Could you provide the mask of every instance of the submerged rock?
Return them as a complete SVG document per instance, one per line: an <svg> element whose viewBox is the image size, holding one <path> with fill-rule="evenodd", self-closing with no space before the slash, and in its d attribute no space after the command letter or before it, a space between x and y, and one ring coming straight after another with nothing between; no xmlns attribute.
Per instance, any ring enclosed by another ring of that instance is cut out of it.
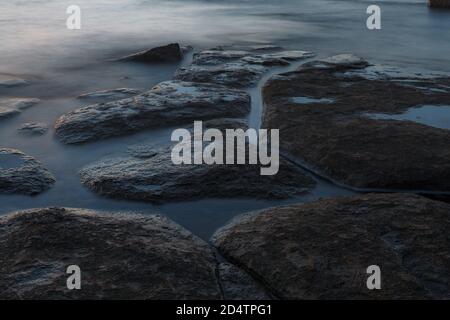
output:
<svg viewBox="0 0 450 320"><path fill-rule="evenodd" d="M15 194L36 195L50 188L54 184L55 179L51 173L47 169L43 167L41 163L32 157L14 149L0 148L0 194Z"/></svg>
<svg viewBox="0 0 450 320"><path fill-rule="evenodd" d="M223 255L261 280L278 298L285 299L448 299L450 295L450 257L449 253L450 239L446 233L450 225L450 205L409 194L368 194L358 196L326 199L304 204L273 208L242 216L217 232L213 238L214 243ZM372 264L381 268L381 290L369 290L366 285L369 275L366 271Z"/></svg>
<svg viewBox="0 0 450 320"><path fill-rule="evenodd" d="M90 100L103 100L103 102L117 100L131 97L141 93L141 91L137 89L129 88L115 88L117 89L112 89L104 90L88 93L83 94L78 96L77 98L79 99Z"/></svg>
<svg viewBox="0 0 450 320"><path fill-rule="evenodd" d="M7 74L0 74L0 88L3 87L12 87L29 85L30 83L29 81L16 76L11 75Z"/></svg>
<svg viewBox="0 0 450 320"><path fill-rule="evenodd" d="M219 299L221 295L216 275L216 263L214 253L207 244L173 222L159 215L110 214L81 209L48 208L24 211L7 215L0 218L0 253L2 257L0 279L0 299ZM69 290L66 285L69 275L65 272L70 265L77 265L81 270L81 290Z"/></svg>
<svg viewBox="0 0 450 320"><path fill-rule="evenodd" d="M119 59L121 61L130 61L146 63L170 63L177 62L181 61L183 57L183 53L181 48L178 43L173 43L168 45L154 48L144 51L133 54Z"/></svg>
<svg viewBox="0 0 450 320"><path fill-rule="evenodd" d="M304 59L313 56L312 53L304 51L285 51L273 53L259 54L250 51L226 50L219 48L215 50L207 50L194 54L192 64L184 68L180 68L175 75L175 79L195 82L220 84L236 88L242 88L251 86L256 84L268 70L266 67L277 66L284 66L289 65L292 61Z"/></svg>
<svg viewBox="0 0 450 320"><path fill-rule="evenodd" d="M68 144L81 143L130 133L145 129L185 123L196 120L203 120L221 117L240 117L246 115L250 110L250 97L247 93L212 84L205 84L177 81L167 81L159 84L149 91L131 98L105 103L96 104L78 109L60 117L56 122L55 127L57 137L63 142Z"/></svg>
<svg viewBox="0 0 450 320"><path fill-rule="evenodd" d="M225 300L269 300L270 296L265 292L264 288L260 285L250 276L244 271L232 264L224 262L219 264L218 269L219 277L223 294Z"/></svg>
<svg viewBox="0 0 450 320"><path fill-rule="evenodd" d="M38 104L41 100L34 98L0 98L0 119L9 117L14 116L20 114L23 110Z"/></svg>
<svg viewBox="0 0 450 320"><path fill-rule="evenodd" d="M280 170L275 176L260 176L260 165L176 165L172 163L170 149L157 149L145 148L141 147L141 152L134 151L128 156L105 159L85 167L79 172L82 184L98 194L117 199L138 200L156 203L162 203L172 201L193 200L203 198L234 198L283 199L306 192L314 185L314 181L300 169L285 161L281 161Z"/></svg>
<svg viewBox="0 0 450 320"><path fill-rule="evenodd" d="M48 125L44 123L34 122L30 122L32 123L25 123L21 125L18 129L21 133L29 135L41 135L45 134L48 130Z"/></svg>
<svg viewBox="0 0 450 320"><path fill-rule="evenodd" d="M326 177L339 183L361 190L390 189L450 192L450 132L411 121L401 121L369 118L367 113L386 113L391 114L402 113L410 108L425 105L450 105L450 92L426 90L422 89L450 85L450 78L424 78L416 77L402 78L375 77L367 62L360 58L350 55L340 55L332 58L311 62L303 65L296 71L279 75L268 81L263 90L265 108L264 112L263 127L280 129L280 148L285 155ZM370 73L370 77L362 77L366 69ZM412 80L417 86L410 86Z"/></svg>

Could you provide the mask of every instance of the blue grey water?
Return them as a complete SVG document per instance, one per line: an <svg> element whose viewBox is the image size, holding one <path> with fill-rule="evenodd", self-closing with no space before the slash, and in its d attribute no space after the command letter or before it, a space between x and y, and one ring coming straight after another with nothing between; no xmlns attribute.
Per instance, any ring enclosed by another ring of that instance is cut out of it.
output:
<svg viewBox="0 0 450 320"><path fill-rule="evenodd" d="M167 43L176 42L192 45L197 50L225 44L249 45L274 44L287 48L312 51L324 56L341 53L354 53L377 63L450 72L449 56L450 44L450 12L429 10L424 0L376 1L382 8L382 31L369 31L366 27L366 9L373 1L343 0L216 0L205 1L149 0L71 0L82 9L82 30L68 30L65 25L67 2L55 0L11 0L0 2L0 74L13 74L32 79L32 84L26 87L0 88L0 97L27 97L40 98L42 102L17 116L0 122L0 146L16 148L39 159L56 175L57 183L51 190L35 197L0 195L0 213L29 208L51 206L79 207L113 211L126 210L165 214L203 238L208 239L213 232L236 214L275 205L311 200L320 197L349 194L353 193L320 179L317 188L310 194L285 201L257 201L249 199L209 199L156 206L140 202L117 201L100 197L81 186L77 174L78 170L85 165L101 158L123 153L129 145L150 142L161 143L169 140L171 129L152 130L132 135L79 146L65 146L56 141L51 130L43 136L33 137L18 135L17 128L24 122L44 122L52 124L57 117L84 104L74 98L82 93L118 87L130 87L145 90L159 82L171 78L178 65L145 65L108 63L108 59ZM260 124L261 108L260 86L248 89L253 99L250 124L256 127ZM188 63L188 56L183 63Z"/></svg>

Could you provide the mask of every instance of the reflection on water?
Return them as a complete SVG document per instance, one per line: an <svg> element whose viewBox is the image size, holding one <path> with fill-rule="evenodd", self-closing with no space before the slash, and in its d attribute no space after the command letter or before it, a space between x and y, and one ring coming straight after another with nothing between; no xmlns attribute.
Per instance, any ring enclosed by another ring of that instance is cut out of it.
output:
<svg viewBox="0 0 450 320"><path fill-rule="evenodd" d="M438 128L445 129L450 129L450 106L444 106L425 105L424 106L414 107L409 109L405 112L400 114L366 113L366 115L373 119L396 120L404 120L417 122L426 125Z"/></svg>
<svg viewBox="0 0 450 320"><path fill-rule="evenodd" d="M366 8L372 1L344 0L216 0L212 1L166 0L75 0L82 10L82 30L67 30L65 26L67 2L56 0L9 0L0 2L0 74L16 75L30 81L30 85L22 87L0 88L0 97L26 97L42 99L39 104L12 118L0 120L0 147L16 148L40 160L55 175L57 182L49 191L34 197L0 195L0 213L27 208L53 206L82 207L101 210L136 210L144 213L159 212L164 213L205 239L217 228L238 213L281 204L310 200L320 197L351 194L351 192L321 180L313 193L285 201L222 200L213 199L156 206L139 202L116 201L99 197L81 186L77 173L84 165L109 156L123 153L130 145L148 143L162 144L169 141L171 129L153 130L80 146L65 146L54 139L53 130L42 136L25 136L17 133L17 127L26 122L44 122L51 126L60 115L88 103L75 99L79 94L98 90L125 87L145 90L160 82L171 78L179 65L150 65L105 62L109 59L170 42L193 45L196 50L224 44L248 45L269 44L279 45L289 49L314 51L321 56L345 52L351 52L378 63L413 66L450 72L448 57L442 52L450 52L450 31L450 17L448 12L428 10L423 1L382 1L382 30L374 32L365 28ZM257 128L260 124L261 106L260 87L248 89L253 98L250 125ZM14 159L3 160L4 167L14 165ZM188 55L182 65L191 60Z"/></svg>

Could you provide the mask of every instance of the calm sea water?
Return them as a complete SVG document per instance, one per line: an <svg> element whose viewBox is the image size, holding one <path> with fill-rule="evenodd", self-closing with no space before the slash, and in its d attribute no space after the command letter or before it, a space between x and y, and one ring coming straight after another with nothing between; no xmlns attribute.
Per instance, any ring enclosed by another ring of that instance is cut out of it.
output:
<svg viewBox="0 0 450 320"><path fill-rule="evenodd" d="M218 227L235 215L242 212L290 202L307 201L322 196L344 195L352 193L321 180L317 189L310 195L283 202L211 199L158 206L136 202L115 201L98 197L81 186L76 173L82 166L107 156L123 153L130 144L149 142L161 143L169 140L170 129L149 131L129 136L76 147L63 146L55 140L51 131L40 137L25 137L17 134L17 129L23 122L36 121L52 124L58 116L80 106L80 102L74 98L81 93L117 87L130 87L146 89L161 81L170 79L178 65L150 66L108 63L108 59L169 42L178 42L191 45L197 50L223 44L278 44L290 49L311 50L323 56L346 52L358 54L374 62L450 72L450 12L429 10L425 0L376 1L382 8L382 31L370 31L366 29L366 8L373 1L343 0L224 0L220 1L106 0L9 0L0 2L0 73L18 74L32 79L32 85L21 88L0 89L0 97L33 97L43 99L40 104L25 111L19 116L0 122L0 146L17 148L41 160L56 175L57 183L50 191L35 197L11 196L0 195L0 213L26 208L49 206L85 207L101 210L134 210L146 213L157 212L166 214L205 239ZM72 4L80 5L82 12L82 29L73 31L66 28L66 8ZM249 90L253 98L252 123L259 123L261 102L258 87Z"/></svg>

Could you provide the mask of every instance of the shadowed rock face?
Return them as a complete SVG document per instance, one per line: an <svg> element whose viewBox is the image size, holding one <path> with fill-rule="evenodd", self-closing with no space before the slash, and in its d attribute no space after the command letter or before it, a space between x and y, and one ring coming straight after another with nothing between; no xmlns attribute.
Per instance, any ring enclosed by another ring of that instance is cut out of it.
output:
<svg viewBox="0 0 450 320"><path fill-rule="evenodd" d="M183 52L178 43L175 43L164 46L158 47L148 50L136 53L119 59L121 61L131 61L145 63L169 63L178 62L182 60L183 56Z"/></svg>
<svg viewBox="0 0 450 320"><path fill-rule="evenodd" d="M288 65L293 61L304 59L312 56L312 53L303 51L285 51L273 53L267 53L259 54L250 51L230 50L223 50L207 50L194 54L192 63L187 67L179 69L175 75L175 79L187 81L206 83L214 83L236 88L242 88L256 85L261 78L268 70L266 67L277 66L284 66Z"/></svg>
<svg viewBox="0 0 450 320"><path fill-rule="evenodd" d="M96 104L81 108L62 116L56 121L55 128L57 137L63 142L69 144L81 143L116 136L123 135L145 129L185 123L196 120L203 120L220 117L240 117L246 115L250 110L250 96L245 92L226 88L222 86L210 84L202 84L178 81L167 81L159 84L147 92L131 98L105 103Z"/></svg>
<svg viewBox="0 0 450 320"><path fill-rule="evenodd" d="M400 121L368 118L367 113L401 113L412 107L424 105L450 105L450 78L407 76L400 73L396 76L373 71L364 60L350 55L340 55L332 58L305 64L297 71L274 76L265 86L263 92L265 107L263 118L263 128L280 128L280 141L282 152L327 177L338 182L355 188L368 189L393 189L450 192L450 132L411 121Z"/></svg>
<svg viewBox="0 0 450 320"><path fill-rule="evenodd" d="M106 214L80 209L47 208L24 211L0 217L0 295L0 299L219 299L221 295L216 275L216 263L214 253L207 244L168 219L158 215ZM68 290L65 283L70 275L65 272L69 265L78 265L81 270L81 290Z"/></svg>
<svg viewBox="0 0 450 320"><path fill-rule="evenodd" d="M111 198L120 199L139 200L158 203L206 198L228 198L232 197L266 199L283 199L306 192L314 186L315 182L299 168L285 161L281 161L279 172L272 176L260 176L260 165L176 165L171 162L171 148L155 149L149 147L139 146L139 150L133 149L130 156L106 159L84 167L80 172L81 183L93 191Z"/></svg>
<svg viewBox="0 0 450 320"><path fill-rule="evenodd" d="M448 229L450 225L450 205L409 194L368 194L359 196L325 199L305 204L273 208L240 217L217 232L213 238L214 243L222 254L263 281L275 296L286 299L448 299L450 295L450 262ZM370 275L365 272L370 265L378 265L381 269L381 290L367 290L366 282Z"/></svg>
<svg viewBox="0 0 450 320"><path fill-rule="evenodd" d="M54 184L55 180L52 174L47 169L43 167L41 163L32 157L14 149L0 148L0 194L15 194L36 195L48 189Z"/></svg>

